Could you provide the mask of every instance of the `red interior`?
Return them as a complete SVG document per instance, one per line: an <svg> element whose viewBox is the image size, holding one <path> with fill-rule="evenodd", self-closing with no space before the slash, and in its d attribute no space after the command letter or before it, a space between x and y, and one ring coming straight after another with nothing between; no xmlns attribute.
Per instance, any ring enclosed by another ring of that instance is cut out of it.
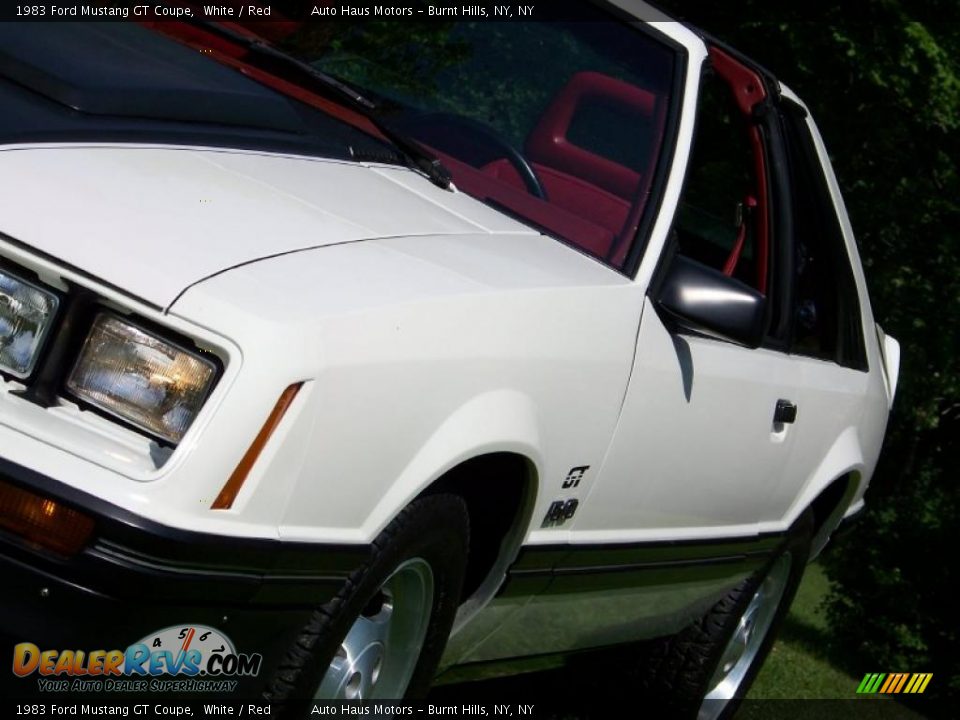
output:
<svg viewBox="0 0 960 720"><path fill-rule="evenodd" d="M632 196L639 181L639 174L631 169L577 146L568 140L567 136L578 109L585 104L596 103L620 106L639 115L652 118L657 97L648 91L596 72L581 72L574 75L568 83L558 94L527 138L525 149L526 155L533 163L550 167L558 171L584 179L592 185L629 200Z"/></svg>
<svg viewBox="0 0 960 720"><path fill-rule="evenodd" d="M544 187L550 204L562 208L606 229L613 233L619 232L625 221L630 205L629 201L595 186L577 176L561 172L547 166L534 162L530 163ZM521 190L525 187L519 174L507 159L498 159L481 168L484 173Z"/></svg>
<svg viewBox="0 0 960 720"><path fill-rule="evenodd" d="M762 293L766 293L769 250L769 210L763 142L759 128L752 120L753 107L767 97L762 80L756 72L745 66L728 54L714 46L709 48L711 62L718 75L730 85L741 113L747 118L748 127L755 165L754 170L757 181L756 192L755 224L756 252L756 287ZM735 269L735 262L729 274Z"/></svg>
<svg viewBox="0 0 960 720"><path fill-rule="evenodd" d="M525 154L545 189L548 203L526 195L521 177L507 159L498 159L480 169L483 174L510 187L510 193L472 177L468 166L462 165L455 179L469 192L474 193L482 187L487 197L520 213L592 254L606 259L619 267L623 264L640 220L662 141L666 106L664 99L648 91L596 72L582 72L574 75L554 99L526 140ZM567 135L579 109L590 102L617 106L648 119L649 147L646 155L650 164L640 172L583 148L570 141ZM548 205L549 211L537 206Z"/></svg>
<svg viewBox="0 0 960 720"><path fill-rule="evenodd" d="M503 179L495 174L501 166L499 160L487 166L490 170L475 168L449 155L431 149L451 171L456 185L469 194L502 208L509 213L528 220L552 234L558 235L593 255L603 257L612 245L614 234L608 229L599 224L528 193L512 166L501 173L510 179Z"/></svg>

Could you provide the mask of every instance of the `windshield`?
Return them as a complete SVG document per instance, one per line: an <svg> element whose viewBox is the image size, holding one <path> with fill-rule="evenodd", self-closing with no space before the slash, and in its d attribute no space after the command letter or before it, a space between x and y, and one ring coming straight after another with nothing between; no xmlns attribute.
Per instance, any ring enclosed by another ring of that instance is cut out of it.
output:
<svg viewBox="0 0 960 720"><path fill-rule="evenodd" d="M306 153L366 162L407 163L447 188L449 171L456 188L620 270L626 269L646 213L670 127L676 51L648 32L593 9L575 21L499 22L327 19L273 23L161 22L0 24L0 143L98 139L210 145Z"/></svg>
<svg viewBox="0 0 960 720"><path fill-rule="evenodd" d="M599 15L597 21L553 22L498 22L326 21L305 23L276 43L280 48L317 69L347 83L375 101L381 117L434 152L451 171L456 187L618 268L623 268L645 209L665 138L674 74L675 52L652 36L617 20Z"/></svg>

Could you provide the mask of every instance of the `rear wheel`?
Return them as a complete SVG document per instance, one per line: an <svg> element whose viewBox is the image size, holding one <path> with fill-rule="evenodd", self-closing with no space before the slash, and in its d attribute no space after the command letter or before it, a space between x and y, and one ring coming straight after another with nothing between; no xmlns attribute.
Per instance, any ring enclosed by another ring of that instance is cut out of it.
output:
<svg viewBox="0 0 960 720"><path fill-rule="evenodd" d="M448 636L459 601L468 544L468 517L464 500L454 495L434 495L415 500L375 539L372 560L353 574L337 597L317 610L286 655L267 688L267 699L279 706L292 699L395 699L420 696L428 689Z"/></svg>
<svg viewBox="0 0 960 720"><path fill-rule="evenodd" d="M649 654L649 661L642 683L648 696L653 698L678 717L695 717L699 720L714 720L731 716L751 685L774 641L777 628L789 609L807 562L812 534L812 515L806 513L794 525L778 552L765 567L730 591L701 619L674 637L656 643Z"/></svg>
<svg viewBox="0 0 960 720"><path fill-rule="evenodd" d="M706 720L721 717L729 701L743 696L748 688L749 683L762 661L761 650L765 656L766 641L772 638L771 628L790 582L791 571L796 561L790 552L785 552L777 558L754 592L733 628L733 632L723 649L720 659L707 683L707 689L697 717Z"/></svg>

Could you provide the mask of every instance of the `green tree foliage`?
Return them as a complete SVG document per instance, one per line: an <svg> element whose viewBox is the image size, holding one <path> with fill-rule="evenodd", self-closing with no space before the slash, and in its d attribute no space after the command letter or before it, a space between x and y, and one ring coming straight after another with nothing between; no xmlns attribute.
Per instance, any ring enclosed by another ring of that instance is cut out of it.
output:
<svg viewBox="0 0 960 720"><path fill-rule="evenodd" d="M883 453L867 498L869 511L858 530L824 557L834 586L828 609L838 651L850 659L851 671L931 671L936 675L927 692L957 698L960 694L960 625L954 593L960 582L957 553L960 543L960 510L958 336L960 329L960 141L960 5L944 2L861 2L787 12L750 0L717 10L708 2L677 2L672 9L766 65L810 105L832 156L865 264L876 318L903 346L900 386Z"/></svg>

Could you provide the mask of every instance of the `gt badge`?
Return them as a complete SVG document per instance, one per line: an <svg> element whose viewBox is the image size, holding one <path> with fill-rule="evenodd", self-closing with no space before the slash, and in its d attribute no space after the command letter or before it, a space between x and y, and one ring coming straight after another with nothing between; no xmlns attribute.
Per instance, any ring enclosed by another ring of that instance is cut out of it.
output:
<svg viewBox="0 0 960 720"><path fill-rule="evenodd" d="M590 466L578 466L571 469L562 485L563 490L577 487Z"/></svg>

